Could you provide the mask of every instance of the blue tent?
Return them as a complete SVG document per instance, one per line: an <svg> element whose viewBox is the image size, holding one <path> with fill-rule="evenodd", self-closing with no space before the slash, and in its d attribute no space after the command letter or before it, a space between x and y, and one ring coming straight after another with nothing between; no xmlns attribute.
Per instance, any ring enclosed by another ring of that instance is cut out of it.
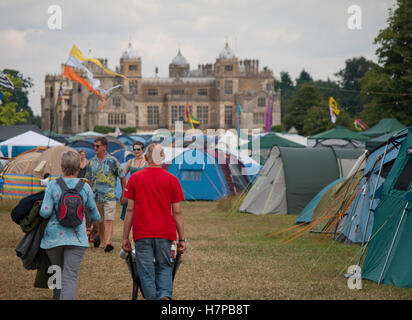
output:
<svg viewBox="0 0 412 320"><path fill-rule="evenodd" d="M186 200L219 200L224 198L231 194L229 187L224 174L220 166L217 162L215 158L206 152L196 149L191 149L182 153L173 159L167 170L178 178L182 187L184 194Z"/></svg>
<svg viewBox="0 0 412 320"><path fill-rule="evenodd" d="M314 211L317 205L321 199L330 188L342 181L346 179L346 177L342 177L332 182L322 189L306 206L302 211L298 217L296 221L296 224L305 223L310 223L312 219Z"/></svg>
<svg viewBox="0 0 412 320"><path fill-rule="evenodd" d="M366 161L365 166L364 173L358 187L358 193L355 198L340 229L342 230L339 240L348 243L362 243L363 240L369 239L373 224L374 217L373 213L379 202L380 188L387 176L399 151L399 145L405 138L405 134L395 139L389 143L383 163L382 171L379 177L379 173L386 144L378 148L371 152ZM374 198L375 184L377 191ZM371 214L368 213L371 208Z"/></svg>

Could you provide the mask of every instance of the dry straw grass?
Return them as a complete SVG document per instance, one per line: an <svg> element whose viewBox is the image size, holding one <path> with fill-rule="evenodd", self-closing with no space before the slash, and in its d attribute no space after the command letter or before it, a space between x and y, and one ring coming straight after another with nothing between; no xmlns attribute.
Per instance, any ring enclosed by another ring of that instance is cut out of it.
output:
<svg viewBox="0 0 412 320"><path fill-rule="evenodd" d="M392 287L384 285L380 286L370 281L363 281L363 290L350 290L347 286L347 280L342 276L350 265L355 264L359 253L359 247L340 244L329 240L319 241L319 235L308 234L297 240L287 244L281 244L280 240L289 233L281 233L273 237L269 235L293 226L296 216L286 215L274 215L258 216L239 213L237 209L240 202L238 198L232 198L219 202L184 202L182 206L184 211L186 236L188 240L188 250L185 254L174 283L174 298L183 300L190 299L194 300L207 299L219 300L226 299L361 299L412 299L412 290ZM122 234L122 224L119 205L115 224L113 242L115 249L109 254L93 247L87 250L81 266L79 280L78 299L130 299L132 288L131 277L125 264L119 257ZM0 299L51 299L52 293L49 289L34 289L35 271L28 271L24 269L20 260L15 254L14 248L23 235L22 230L10 219L10 206L0 209Z"/></svg>

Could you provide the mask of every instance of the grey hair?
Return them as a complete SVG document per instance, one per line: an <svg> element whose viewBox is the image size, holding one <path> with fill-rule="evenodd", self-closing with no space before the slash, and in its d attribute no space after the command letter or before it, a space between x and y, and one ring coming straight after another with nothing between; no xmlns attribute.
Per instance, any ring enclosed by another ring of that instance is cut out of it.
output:
<svg viewBox="0 0 412 320"><path fill-rule="evenodd" d="M64 175L76 175L78 172L80 168L80 156L78 152L72 151L70 150L63 153L61 163L61 167Z"/></svg>

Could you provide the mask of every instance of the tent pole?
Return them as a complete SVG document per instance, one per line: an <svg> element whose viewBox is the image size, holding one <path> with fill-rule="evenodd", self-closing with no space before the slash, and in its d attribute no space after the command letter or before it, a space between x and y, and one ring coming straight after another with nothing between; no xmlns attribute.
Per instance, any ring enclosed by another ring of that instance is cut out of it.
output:
<svg viewBox="0 0 412 320"><path fill-rule="evenodd" d="M368 243L370 239L367 240L365 245L366 231L367 233L367 231L371 213L373 209L372 209L374 201L378 183L380 177L387 151L390 141L389 139L388 141L385 148L384 154L382 158L380 167L377 179L376 180L373 193L372 201L371 201L367 219L364 229L363 236L362 240L361 251L357 266L359 267L361 262L361 260L366 249ZM373 173L372 171L371 176L371 178Z"/></svg>
<svg viewBox="0 0 412 320"><path fill-rule="evenodd" d="M383 267L379 278L378 284L382 284L381 283L383 276L385 270L391 253L396 239L401 225L404 217L405 213L408 209L409 202L407 202L405 206L401 217L396 230L390 247L388 253Z"/></svg>

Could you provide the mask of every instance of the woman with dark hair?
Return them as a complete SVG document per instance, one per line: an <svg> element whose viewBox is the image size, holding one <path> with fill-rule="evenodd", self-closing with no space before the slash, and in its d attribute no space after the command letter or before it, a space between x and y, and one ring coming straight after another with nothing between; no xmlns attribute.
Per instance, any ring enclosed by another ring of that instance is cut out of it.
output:
<svg viewBox="0 0 412 320"><path fill-rule="evenodd" d="M126 164L124 168L124 172L125 176L130 172L130 175L145 168L147 165L147 163L143 155L144 153L144 145L141 141L136 141L133 145L133 152L135 156L135 158L130 159ZM121 218L123 221L124 219L127 207L127 200L123 205L122 209Z"/></svg>
<svg viewBox="0 0 412 320"><path fill-rule="evenodd" d="M88 159L86 158L86 154L84 150L83 149L79 149L78 152L80 156L80 168L78 176L78 178L84 178L86 173L88 163Z"/></svg>

